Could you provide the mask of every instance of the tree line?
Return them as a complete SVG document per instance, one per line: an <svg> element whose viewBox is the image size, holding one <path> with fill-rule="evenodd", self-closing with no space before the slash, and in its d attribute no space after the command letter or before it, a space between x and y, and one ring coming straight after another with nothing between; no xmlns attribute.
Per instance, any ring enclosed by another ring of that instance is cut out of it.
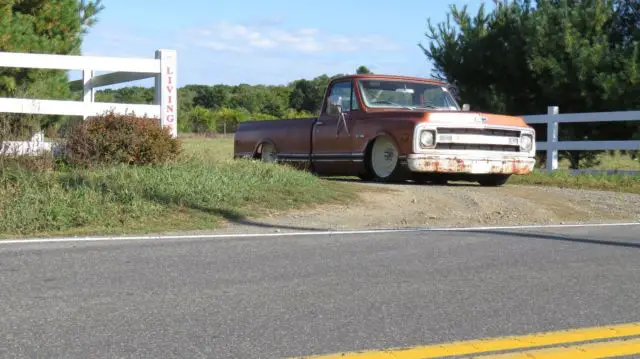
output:
<svg viewBox="0 0 640 359"><path fill-rule="evenodd" d="M548 105L560 106L560 112L585 112L635 110L640 109L640 0L494 0L496 6L489 12L483 4L474 15L465 7L450 6L445 21L433 25L429 19L425 34L426 44L420 44L417 52L434 64L433 76L454 84L459 101L471 104L473 110L519 115L545 113ZM179 89L179 132L233 132L235 124L248 119L271 119L315 116L319 110L327 83L336 75L324 74L311 79L300 79L281 86L255 85L188 85ZM60 54L79 54L83 36L97 21L97 16L103 8L100 0L6 0L0 6L0 51L34 52ZM78 99L80 95L69 90L65 71L29 69L0 69L0 96L14 97ZM603 123L561 125L560 140L615 140L640 139L639 123ZM133 103L152 103L153 89L140 87L98 90L96 100ZM2 127L29 128L36 126L59 127L68 119L60 116L41 116L34 122L30 116L1 116ZM560 153L561 157L569 159L574 168L593 165L598 152L571 151ZM536 125L539 140L546 140L544 125ZM364 65L355 72L370 72Z"/></svg>
<svg viewBox="0 0 640 359"><path fill-rule="evenodd" d="M213 85L187 85L178 89L178 132L203 133L215 133L233 132L238 123L249 120L269 120L281 118L299 118L312 117L319 113L325 90L331 79L345 74L336 74L331 76L324 74L311 79L298 79L286 85L250 85L246 84L234 85L217 84ZM111 89L96 91L96 101L103 102L114 102L138 104L153 104L154 93L153 88L138 87L125 87L115 90ZM372 73L365 65L356 68L356 73Z"/></svg>
<svg viewBox="0 0 640 359"><path fill-rule="evenodd" d="M451 6L446 20L435 25L429 22L426 34L429 44L420 46L426 57L434 63L434 77L446 80L457 87L459 96L477 110L518 115L546 113L548 105L558 106L561 112L588 112L636 110L640 108L640 0L520 0L502 1L494 0L496 8L488 13L483 4L475 14L471 14L466 7ZM640 139L640 122L608 123L584 123L560 125L560 140L617 140ZM564 151L560 156L569 160L573 168L595 164L597 151ZM535 125L539 140L546 140L545 125Z"/></svg>

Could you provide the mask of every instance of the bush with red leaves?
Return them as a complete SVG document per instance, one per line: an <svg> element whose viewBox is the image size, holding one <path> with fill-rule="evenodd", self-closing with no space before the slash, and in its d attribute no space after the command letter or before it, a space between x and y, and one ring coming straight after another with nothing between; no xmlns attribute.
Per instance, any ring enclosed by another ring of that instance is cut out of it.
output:
<svg viewBox="0 0 640 359"><path fill-rule="evenodd" d="M137 117L134 113L122 115L110 111L102 115L91 117L84 121L78 123L67 133L65 144L62 149L62 156L69 165L87 167L118 164L141 165L166 163L175 159L181 151L181 145L179 140L171 136L169 129L160 127L159 119L144 117Z"/></svg>

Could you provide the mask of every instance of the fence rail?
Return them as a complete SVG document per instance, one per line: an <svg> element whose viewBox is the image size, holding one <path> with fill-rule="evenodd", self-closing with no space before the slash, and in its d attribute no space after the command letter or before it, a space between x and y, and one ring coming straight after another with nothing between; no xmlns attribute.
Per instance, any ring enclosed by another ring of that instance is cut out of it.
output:
<svg viewBox="0 0 640 359"><path fill-rule="evenodd" d="M553 171L558 169L558 151L565 150L587 151L606 150L640 150L640 141L558 141L560 123L582 123L607 122L640 121L640 111L605 112L587 113L576 113L560 114L558 106L549 106L547 115L532 115L522 116L528 124L547 124L547 142L536 142L536 149L546 151L546 159L547 171Z"/></svg>
<svg viewBox="0 0 640 359"><path fill-rule="evenodd" d="M69 70L82 70L82 79L69 82L71 90L83 90L83 101L26 99L20 98L0 98L0 113L9 113L80 116L84 118L102 113L109 110L122 114L134 112L138 115L160 118L161 126L169 128L173 137L177 136L177 59L175 50L160 49L156 51L155 58L130 58L81 56L4 52L0 52L0 67ZM105 86L153 78L155 90L154 103L150 105L95 102L95 89ZM112 71L102 75L95 76L95 71Z"/></svg>

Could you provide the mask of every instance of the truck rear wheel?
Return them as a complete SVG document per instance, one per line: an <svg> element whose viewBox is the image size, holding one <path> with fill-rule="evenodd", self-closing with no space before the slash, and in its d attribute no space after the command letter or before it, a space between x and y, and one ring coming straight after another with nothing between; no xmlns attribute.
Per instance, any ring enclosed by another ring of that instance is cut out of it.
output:
<svg viewBox="0 0 640 359"><path fill-rule="evenodd" d="M368 164L373 180L380 182L385 182L396 181L401 170L398 151L392 140L385 136L380 136L374 142L368 157Z"/></svg>
<svg viewBox="0 0 640 359"><path fill-rule="evenodd" d="M277 153L274 145L270 143L266 142L268 143L263 143L261 146L261 154L260 159L264 162L270 162L268 163L276 162L277 157Z"/></svg>

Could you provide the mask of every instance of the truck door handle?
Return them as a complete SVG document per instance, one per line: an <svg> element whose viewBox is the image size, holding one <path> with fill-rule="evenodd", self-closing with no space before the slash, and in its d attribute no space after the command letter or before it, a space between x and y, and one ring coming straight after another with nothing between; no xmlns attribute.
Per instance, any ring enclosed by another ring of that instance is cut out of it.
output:
<svg viewBox="0 0 640 359"><path fill-rule="evenodd" d="M317 121L316 124L316 126L320 126L324 125L324 122L320 121Z"/></svg>

